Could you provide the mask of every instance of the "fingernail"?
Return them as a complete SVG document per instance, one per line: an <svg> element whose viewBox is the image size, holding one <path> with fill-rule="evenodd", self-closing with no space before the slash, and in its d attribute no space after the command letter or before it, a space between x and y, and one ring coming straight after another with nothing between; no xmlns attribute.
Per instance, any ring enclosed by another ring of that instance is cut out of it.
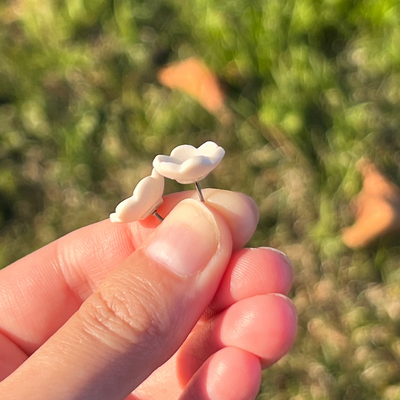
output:
<svg viewBox="0 0 400 400"><path fill-rule="evenodd" d="M187 199L178 204L165 219L156 231L150 242L145 248L147 255L153 259L164 265L172 271L180 275L192 275L203 269L209 262L216 252L218 247L219 237L218 227L212 213L207 207L197 200Z"/></svg>
<svg viewBox="0 0 400 400"><path fill-rule="evenodd" d="M270 247L261 247L263 248L270 251L277 253L284 261L287 265L293 268L293 265L291 261L287 255L281 251L277 249Z"/></svg>
<svg viewBox="0 0 400 400"><path fill-rule="evenodd" d="M282 298L290 307L291 308L296 319L297 322L298 320L298 314L296 306L294 304L291 299L290 299L286 296L282 294L278 293L272 293L271 296L274 296Z"/></svg>

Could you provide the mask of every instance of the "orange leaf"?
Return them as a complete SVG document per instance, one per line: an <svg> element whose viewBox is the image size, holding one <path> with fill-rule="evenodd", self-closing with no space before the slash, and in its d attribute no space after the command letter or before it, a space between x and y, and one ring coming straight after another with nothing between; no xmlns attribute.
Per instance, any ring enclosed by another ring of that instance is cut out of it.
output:
<svg viewBox="0 0 400 400"><path fill-rule="evenodd" d="M196 58L190 58L183 61L171 64L161 70L158 75L158 79L164 86L184 92L188 94L198 101L206 110L213 114L219 115L224 109L225 96L219 85L216 75L200 60Z"/></svg>
<svg viewBox="0 0 400 400"><path fill-rule="evenodd" d="M348 247L353 248L364 247L383 235L400 229L400 188L391 182L377 169L375 165L368 161L363 159L357 164L363 178L363 188L359 195L355 199L354 204L356 211L356 220L353 226L343 230L342 237L343 241Z"/></svg>

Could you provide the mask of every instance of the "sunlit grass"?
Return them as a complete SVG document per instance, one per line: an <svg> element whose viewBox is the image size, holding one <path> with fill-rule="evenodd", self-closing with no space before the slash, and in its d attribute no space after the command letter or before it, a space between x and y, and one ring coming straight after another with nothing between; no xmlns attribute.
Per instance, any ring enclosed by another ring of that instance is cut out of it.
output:
<svg viewBox="0 0 400 400"><path fill-rule="evenodd" d="M261 210L260 226L250 244L276 246L292 258L296 275L291 295L299 311L299 334L292 352L266 373L259 399L397 399L400 395L400 301L400 245L396 237L382 239L367 250L351 251L340 240L341 229L352 222L349 201L360 189L360 178L354 164L363 156L369 156L395 183L400 184L400 112L400 6L396 0L304 0L232 1L223 3L215 1L94 1L68 0L63 2L28 0L0 5L0 266L4 266L72 230L107 217L121 198L130 194L137 181L150 172L150 163L155 154L168 152L181 142L198 145L210 138L226 148L227 154L221 166L206 180L213 187L243 191L255 199ZM222 80L235 119L225 126L189 97L162 87L156 77L160 64L193 56L203 58ZM167 191L181 190L179 185L170 183Z"/></svg>

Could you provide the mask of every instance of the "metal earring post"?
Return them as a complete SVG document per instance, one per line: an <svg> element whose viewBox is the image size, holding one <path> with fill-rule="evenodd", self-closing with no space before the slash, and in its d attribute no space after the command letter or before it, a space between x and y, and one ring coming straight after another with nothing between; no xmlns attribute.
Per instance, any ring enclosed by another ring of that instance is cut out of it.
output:
<svg viewBox="0 0 400 400"><path fill-rule="evenodd" d="M153 215L156 217L162 222L164 221L164 219L161 215L160 216L156 210L155 212L154 210Z"/></svg>
<svg viewBox="0 0 400 400"><path fill-rule="evenodd" d="M201 188L198 182L195 182L195 185L201 202L205 202L205 200L201 190Z"/></svg>

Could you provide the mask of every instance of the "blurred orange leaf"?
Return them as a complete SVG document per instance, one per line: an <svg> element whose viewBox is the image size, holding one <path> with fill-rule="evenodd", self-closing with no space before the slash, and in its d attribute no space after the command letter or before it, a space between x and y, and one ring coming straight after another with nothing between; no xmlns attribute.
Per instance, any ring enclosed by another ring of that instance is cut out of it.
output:
<svg viewBox="0 0 400 400"><path fill-rule="evenodd" d="M355 199L354 204L356 211L356 220L353 226L343 230L342 236L344 243L351 248L365 247L379 237L389 232L395 231L400 229L400 188L391 182L369 161L363 159L357 164L363 178L363 188L359 195Z"/></svg>
<svg viewBox="0 0 400 400"><path fill-rule="evenodd" d="M225 111L225 96L220 86L216 76L205 64L202 60L195 58L189 58L189 59L171 64L160 70L158 77L159 82L168 88L175 89L188 94L198 101L206 110L215 115L219 115Z"/></svg>

